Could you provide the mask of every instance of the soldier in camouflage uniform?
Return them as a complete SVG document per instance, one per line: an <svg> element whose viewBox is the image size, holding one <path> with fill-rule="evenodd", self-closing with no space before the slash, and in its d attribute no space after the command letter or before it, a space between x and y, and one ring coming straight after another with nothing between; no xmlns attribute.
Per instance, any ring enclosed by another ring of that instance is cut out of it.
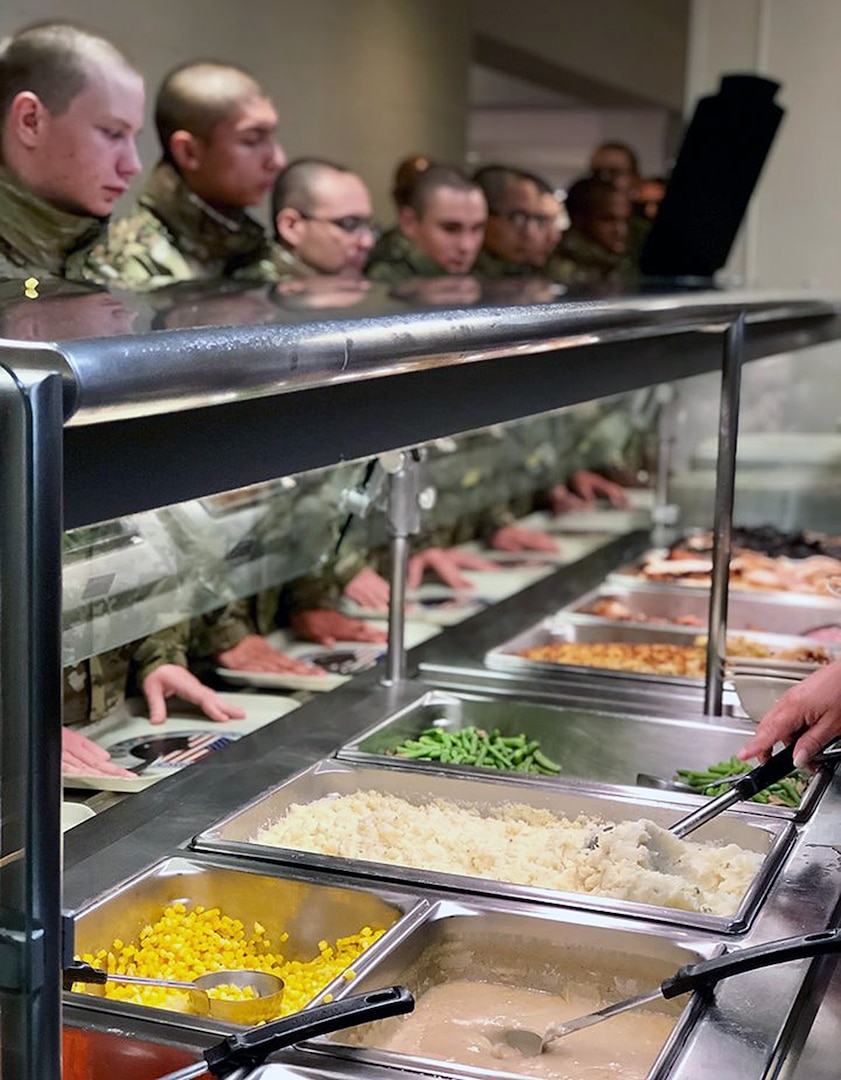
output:
<svg viewBox="0 0 841 1080"><path fill-rule="evenodd" d="M534 269L530 261L537 237L545 224L538 186L533 178L518 170L501 166L488 166L481 169L474 175L474 179L484 192L489 210L489 214L483 247L474 263L473 272L480 277L493 278L534 273Z"/></svg>
<svg viewBox="0 0 841 1080"><path fill-rule="evenodd" d="M606 182L595 178L585 178L572 185L567 196L566 207L571 224L546 266L545 273L554 280L569 286L619 286L631 283L634 278L634 267L627 253L628 223L631 211L630 198Z"/></svg>
<svg viewBox="0 0 841 1080"><path fill-rule="evenodd" d="M260 271L270 280L281 282L339 276L358 278L364 268L374 242L370 194L359 176L342 166L321 159L307 158L290 163L278 176L272 196L272 212L275 234L269 265L261 264Z"/></svg>
<svg viewBox="0 0 841 1080"><path fill-rule="evenodd" d="M392 234L388 246L367 264L366 275L373 280L395 284L417 277L431 277L449 274L470 274L483 239L487 216L487 206L482 189L453 168L434 164L419 176L406 205L400 209L398 227Z"/></svg>
<svg viewBox="0 0 841 1080"><path fill-rule="evenodd" d="M133 215L112 225L107 242L96 254L110 264L123 285L136 289L189 280L211 280L234 276L259 276L258 266L269 257L268 241L260 224L245 212L269 194L285 158L276 140L277 115L271 102L250 75L233 66L198 61L178 68L166 77L157 96L155 118L164 157L152 172Z"/></svg>
<svg viewBox="0 0 841 1080"><path fill-rule="evenodd" d="M5 42L0 57L0 278L68 278L75 281L103 281L103 269L91 251L101 238L113 206L140 168L134 138L142 123L144 99L143 79L113 45L101 38L61 23L27 28Z"/></svg>
<svg viewBox="0 0 841 1080"><path fill-rule="evenodd" d="M11 277L69 277L82 281L102 281L104 276L90 249L114 203L140 168L134 138L143 121L143 81L110 42L65 24L44 24L24 30L7 41L0 53L0 129L4 165L0 186L0 272ZM131 647L114 650L67 674L68 712L72 719L91 719L124 693L130 663L150 704L150 719L159 723L166 717L165 698L174 692L198 703L216 720L242 713L229 708L186 670L187 625L182 623ZM102 753L77 735L65 737L64 765L77 771L89 766L103 773L119 772Z"/></svg>

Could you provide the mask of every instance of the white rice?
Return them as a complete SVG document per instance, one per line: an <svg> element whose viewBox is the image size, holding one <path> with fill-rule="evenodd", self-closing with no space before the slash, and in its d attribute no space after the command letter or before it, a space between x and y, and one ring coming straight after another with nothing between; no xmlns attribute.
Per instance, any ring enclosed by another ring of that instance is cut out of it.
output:
<svg viewBox="0 0 841 1080"><path fill-rule="evenodd" d="M306 804L292 804L281 819L260 829L251 842L348 858L485 878L546 889L578 892L719 915L734 914L759 868L764 855L730 844L721 846L680 840L649 820L631 820L612 823L583 815L571 821L543 809L517 804L478 808L439 799L420 805L377 791L361 791L350 795L325 797Z"/></svg>

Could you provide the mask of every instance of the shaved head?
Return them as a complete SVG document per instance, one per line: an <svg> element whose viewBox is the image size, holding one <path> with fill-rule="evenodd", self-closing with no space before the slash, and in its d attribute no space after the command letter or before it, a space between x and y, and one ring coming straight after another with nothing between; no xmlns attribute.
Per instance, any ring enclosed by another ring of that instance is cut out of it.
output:
<svg viewBox="0 0 841 1080"><path fill-rule="evenodd" d="M217 125L230 118L244 102L265 96L258 83L247 72L233 66L212 61L199 61L178 67L165 78L158 92L155 108L155 123L165 158L169 158L170 139L176 131L182 130L208 141Z"/></svg>
<svg viewBox="0 0 841 1080"><path fill-rule="evenodd" d="M290 162L277 178L272 199L272 210L274 218L285 207L290 207L305 213L313 213L320 194L338 174L348 174L349 170L345 167L323 159L307 158Z"/></svg>
<svg viewBox="0 0 841 1080"><path fill-rule="evenodd" d="M28 92L35 94L53 116L63 116L73 100L87 87L92 71L117 67L131 71L135 70L123 54L107 40L77 25L61 22L33 24L0 43L0 125L5 123L12 103L19 93Z"/></svg>

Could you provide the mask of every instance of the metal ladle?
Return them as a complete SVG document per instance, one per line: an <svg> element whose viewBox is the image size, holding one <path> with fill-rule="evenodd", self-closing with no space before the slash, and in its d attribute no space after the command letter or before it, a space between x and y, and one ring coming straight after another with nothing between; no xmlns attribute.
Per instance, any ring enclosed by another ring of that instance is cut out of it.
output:
<svg viewBox="0 0 841 1080"><path fill-rule="evenodd" d="M77 961L66 973L67 982L81 982L102 985L108 982L114 982L186 991L190 1013L239 1024L254 1025L276 1018L279 1014L284 988L283 980L273 974L252 970L222 970L202 975L191 981L168 980L109 973ZM220 986L229 985L252 990L256 996L240 1000L230 1000L211 996L209 992Z"/></svg>
<svg viewBox="0 0 841 1080"><path fill-rule="evenodd" d="M789 961L841 951L841 930L836 929L772 941L685 966L651 990L571 1020L553 1024L543 1033L523 1028L504 1029L499 1038L525 1057L536 1056L544 1052L551 1043L574 1032L601 1022L621 1013L661 999L670 999L700 988L712 986L727 977Z"/></svg>

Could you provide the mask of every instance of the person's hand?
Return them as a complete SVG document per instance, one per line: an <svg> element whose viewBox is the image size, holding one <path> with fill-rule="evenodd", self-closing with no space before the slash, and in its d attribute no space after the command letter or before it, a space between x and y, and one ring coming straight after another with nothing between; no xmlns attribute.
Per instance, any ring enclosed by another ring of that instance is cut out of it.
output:
<svg viewBox="0 0 841 1080"><path fill-rule="evenodd" d="M619 485L596 473L583 470L575 473L570 477L569 485L573 492L581 497L588 506L592 505L598 497L606 498L613 508L627 508L629 504L629 499L625 490Z"/></svg>
<svg viewBox="0 0 841 1080"><path fill-rule="evenodd" d="M72 728L62 727L62 774L67 776L82 775L111 776L127 778L134 778L133 773L113 763L108 751Z"/></svg>
<svg viewBox="0 0 841 1080"><path fill-rule="evenodd" d="M292 628L299 637L316 643L328 648L334 647L339 640L344 641L382 643L388 641L386 632L361 620L348 617L332 609L310 609L295 613L290 620Z"/></svg>
<svg viewBox="0 0 841 1080"><path fill-rule="evenodd" d="M583 499L569 490L566 486L560 484L552 487L548 493L550 512L556 516L566 512L587 509L589 504Z"/></svg>
<svg viewBox="0 0 841 1080"><path fill-rule="evenodd" d="M246 635L237 645L218 654L217 659L219 665L231 670L276 673L284 673L318 677L326 675L322 668L288 656L276 650L260 635Z"/></svg>
<svg viewBox="0 0 841 1080"><path fill-rule="evenodd" d="M230 719L241 719L245 717L244 710L227 704L216 692L203 684L184 667L174 664L164 664L157 668L143 680L142 689L148 705L150 724L162 724L166 719L167 714L166 701L170 696L177 696L200 707L209 719L220 722Z"/></svg>
<svg viewBox="0 0 841 1080"><path fill-rule="evenodd" d="M496 550L510 552L542 551L554 553L560 551L557 543L550 535L543 531L530 529L515 525L509 525L498 529L491 538L490 543L491 547Z"/></svg>
<svg viewBox="0 0 841 1080"><path fill-rule="evenodd" d="M389 600L389 584L382 576L369 567L364 567L351 580L344 589L344 596L362 608L387 611Z"/></svg>
<svg viewBox="0 0 841 1080"><path fill-rule="evenodd" d="M457 590L468 590L473 588L473 584L458 571L463 570L500 570L498 565L486 559L454 549L430 548L410 558L407 579L407 590L412 591L418 589L422 582L424 574L427 570L434 572L443 583Z"/></svg>
<svg viewBox="0 0 841 1080"><path fill-rule="evenodd" d="M837 660L814 672L786 692L760 722L754 735L738 752L739 759L744 761L756 756L761 762L767 760L776 742L790 743L799 730L808 729L796 739L794 750L794 765L802 767L836 736L841 734L841 660Z"/></svg>

